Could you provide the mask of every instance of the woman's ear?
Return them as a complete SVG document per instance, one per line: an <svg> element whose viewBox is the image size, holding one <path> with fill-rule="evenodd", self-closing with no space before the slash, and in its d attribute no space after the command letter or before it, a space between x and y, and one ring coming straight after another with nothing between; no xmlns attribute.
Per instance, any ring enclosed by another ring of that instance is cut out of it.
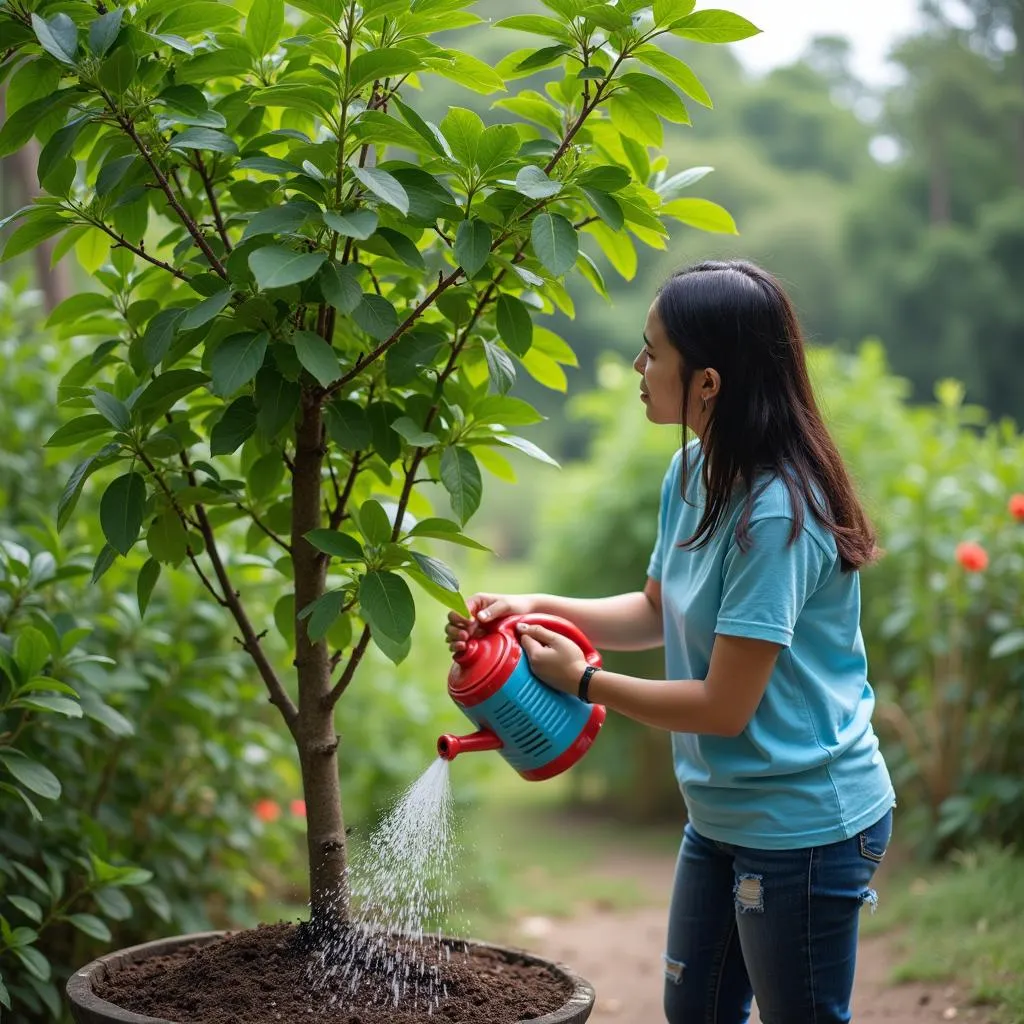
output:
<svg viewBox="0 0 1024 1024"><path fill-rule="evenodd" d="M721 378L719 372L712 367L706 367L702 372L700 390L702 399L709 400L717 396L721 388Z"/></svg>

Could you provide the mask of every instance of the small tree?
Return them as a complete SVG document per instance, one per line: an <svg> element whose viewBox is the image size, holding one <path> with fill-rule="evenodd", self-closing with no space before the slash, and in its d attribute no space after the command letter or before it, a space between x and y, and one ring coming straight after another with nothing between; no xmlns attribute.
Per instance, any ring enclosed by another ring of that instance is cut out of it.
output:
<svg viewBox="0 0 1024 1024"><path fill-rule="evenodd" d="M415 611L409 580L449 606L465 608L452 572L419 548L430 539L474 546L461 530L481 502L481 467L500 465L502 447L548 457L509 428L540 419L530 405L509 395L519 364L544 385L564 389L571 349L531 315L573 308L560 277L574 269L603 293L601 273L578 243L581 230L627 275L635 265L633 240L664 248L664 214L704 229L734 231L730 216L709 201L677 196L700 172L665 178L665 160L647 152L662 145L662 120L689 123L678 89L705 105L711 101L690 68L654 44L665 35L725 43L756 32L744 19L724 11L693 12L694 0L544 1L549 13L506 18L503 27L547 37L542 46L513 52L496 67L432 41L434 33L479 24L467 0L314 0L182 3L146 0L118 9L78 0L6 0L0 14L9 117L0 134L0 155L40 139L38 176L46 195L18 212L5 259L58 235L56 257L73 250L104 290L75 295L56 314L98 345L62 379L62 405L82 410L48 441L51 446L86 445L56 512L59 528L68 521L88 477L105 479L99 514L107 543L96 559L95 578L139 544L149 550L137 580L143 609L164 567L190 567L237 624L240 639L296 743L307 807L311 905L314 919L346 911L346 852L333 713L371 641L396 663L408 654ZM522 120L488 125L469 109L452 106L436 126L406 103L405 92L440 75L484 95L546 68L556 70L545 91L524 91L493 105ZM272 578L285 590L270 624L252 620L239 581ZM294 649L294 680L283 678L262 643L270 628L278 628ZM434 515L420 485L437 480L449 494L453 519ZM245 568L228 554L245 546Z"/></svg>

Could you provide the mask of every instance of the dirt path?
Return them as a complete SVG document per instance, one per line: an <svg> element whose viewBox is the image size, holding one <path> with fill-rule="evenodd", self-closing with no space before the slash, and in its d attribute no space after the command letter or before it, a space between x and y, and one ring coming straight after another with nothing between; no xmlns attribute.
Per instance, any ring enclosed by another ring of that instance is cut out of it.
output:
<svg viewBox="0 0 1024 1024"><path fill-rule="evenodd" d="M598 995L592 1020L598 1024L662 1024L662 958L666 908L657 905L628 911L617 911L599 906L587 907L568 920L531 916L518 921L516 941L527 949L569 964L595 985ZM890 944L884 937L871 937L861 941L853 1009L855 1022L888 1022L892 1024L932 1021L968 1020L981 1024L987 1021L984 1011L967 1005L960 992L951 986L912 984L893 986L886 981L894 961ZM607 874L649 880L652 895L668 893L674 865L663 858L621 857L607 866ZM751 1022L760 1021L755 1012Z"/></svg>

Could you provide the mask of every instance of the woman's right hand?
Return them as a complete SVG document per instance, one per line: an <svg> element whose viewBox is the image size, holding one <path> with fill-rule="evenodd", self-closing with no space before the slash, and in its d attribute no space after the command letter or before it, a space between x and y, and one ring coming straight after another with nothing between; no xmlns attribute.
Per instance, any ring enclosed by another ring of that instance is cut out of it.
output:
<svg viewBox="0 0 1024 1024"><path fill-rule="evenodd" d="M467 642L471 637L483 635L489 622L511 615L527 614L534 610L534 598L530 595L503 595L487 593L479 593L472 596L467 603L471 618L468 619L455 611L450 611L445 631L448 645L453 655L464 650Z"/></svg>

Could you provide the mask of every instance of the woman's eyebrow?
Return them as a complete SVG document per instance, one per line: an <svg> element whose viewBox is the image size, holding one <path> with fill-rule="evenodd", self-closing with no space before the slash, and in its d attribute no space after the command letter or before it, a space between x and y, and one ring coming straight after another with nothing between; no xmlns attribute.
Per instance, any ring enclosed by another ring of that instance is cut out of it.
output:
<svg viewBox="0 0 1024 1024"><path fill-rule="evenodd" d="M647 347L653 348L652 344L648 338L645 332L643 332L642 337L644 342Z"/></svg>

